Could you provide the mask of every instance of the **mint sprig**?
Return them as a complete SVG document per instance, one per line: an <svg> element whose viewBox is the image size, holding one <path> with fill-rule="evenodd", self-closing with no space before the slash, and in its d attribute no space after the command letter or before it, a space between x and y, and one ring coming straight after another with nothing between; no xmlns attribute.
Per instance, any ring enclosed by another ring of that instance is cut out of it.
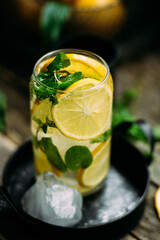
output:
<svg viewBox="0 0 160 240"><path fill-rule="evenodd" d="M61 52L60 52L53 61L49 64L47 68L49 72L57 71L61 69L62 68L68 67L71 63L69 59L65 53Z"/></svg>
<svg viewBox="0 0 160 240"><path fill-rule="evenodd" d="M55 167L62 172L65 172L67 169L59 153L58 149L52 142L51 138L42 138L38 143L40 147L46 155L49 162Z"/></svg>
<svg viewBox="0 0 160 240"><path fill-rule="evenodd" d="M71 15L72 7L66 4L62 3L55 2L51 1L53 2L47 2L44 6L41 13L40 20L40 27L42 40L44 45L48 48L48 46L52 44L58 40L62 33L65 25Z"/></svg>
<svg viewBox="0 0 160 240"><path fill-rule="evenodd" d="M74 83L75 82L81 80L83 77L82 72L77 72L70 74L69 72L61 70L62 69L68 67L71 63L69 59L65 53L61 52L55 57L55 58L47 67L45 72L40 72L37 76L38 79L42 85L37 83L32 79L32 83L33 87L32 88L38 100L43 100L47 98L55 105L58 104L57 96L56 95L58 90L64 90Z"/></svg>
<svg viewBox="0 0 160 240"><path fill-rule="evenodd" d="M45 133L47 133L47 128L50 127L56 127L54 122L53 121L48 119L48 117L46 117L46 121L44 124L40 119L33 117L32 119L39 125L38 128L38 132L40 128L41 129L43 129L41 130Z"/></svg>
<svg viewBox="0 0 160 240"><path fill-rule="evenodd" d="M74 83L75 82L76 82L82 79L83 77L82 72L76 72L72 74L70 74L66 77L64 79L61 83L58 84L57 89L64 90Z"/></svg>
<svg viewBox="0 0 160 240"><path fill-rule="evenodd" d="M111 135L111 129L110 129L108 130L107 130L102 134L96 138L90 141L90 143L95 143L104 142L108 140Z"/></svg>

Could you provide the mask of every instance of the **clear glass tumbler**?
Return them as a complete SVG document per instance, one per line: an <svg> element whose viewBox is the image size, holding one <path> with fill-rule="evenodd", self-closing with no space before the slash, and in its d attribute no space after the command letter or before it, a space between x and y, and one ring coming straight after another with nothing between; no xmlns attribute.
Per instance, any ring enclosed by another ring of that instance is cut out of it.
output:
<svg viewBox="0 0 160 240"><path fill-rule="evenodd" d="M99 56L91 52L77 49L63 49L48 53L38 60L34 67L30 83L30 97L31 119L31 125L33 148L34 162L36 173L41 174L46 171L53 172L67 185L78 190L85 195L89 194L97 190L102 184L107 175L110 164L111 130L112 104L113 100L113 83L109 68L106 62Z"/></svg>

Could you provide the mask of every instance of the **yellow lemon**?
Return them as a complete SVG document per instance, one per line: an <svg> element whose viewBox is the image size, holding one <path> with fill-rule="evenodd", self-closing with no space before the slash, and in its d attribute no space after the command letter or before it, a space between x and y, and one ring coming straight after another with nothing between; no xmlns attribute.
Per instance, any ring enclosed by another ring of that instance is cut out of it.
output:
<svg viewBox="0 0 160 240"><path fill-rule="evenodd" d="M45 99L40 102L37 99L34 103L32 107L32 111L31 109L32 114L32 118L35 119L40 119L42 123L43 122L46 122L46 118L50 119L50 120L52 119L51 114L52 102L48 100L50 99L48 98Z"/></svg>
<svg viewBox="0 0 160 240"><path fill-rule="evenodd" d="M112 93L111 89L106 86L102 85L98 80L87 78L78 81L74 83L66 89L66 93L62 94L58 97L58 104L52 107L52 116L55 123L58 129L66 136L73 139L78 140L89 140L95 138L101 134L109 127L111 119L112 105ZM94 88L94 87L99 84L101 85ZM87 90L90 89L90 91Z"/></svg>
<svg viewBox="0 0 160 240"><path fill-rule="evenodd" d="M34 154L34 162L35 168L38 174L41 174L46 171L52 172L52 167L48 160L46 156L40 148L33 148Z"/></svg>
<svg viewBox="0 0 160 240"><path fill-rule="evenodd" d="M92 153L93 157L93 161L91 166L89 168L83 169L79 169L77 172L77 181L78 181L80 185L88 187L93 187L102 182L102 181L106 176L109 169L110 163L110 138L107 142L101 143L99 145Z"/></svg>
<svg viewBox="0 0 160 240"><path fill-rule="evenodd" d="M156 192L155 195L155 207L157 211L158 216L160 219L160 187L159 187Z"/></svg>

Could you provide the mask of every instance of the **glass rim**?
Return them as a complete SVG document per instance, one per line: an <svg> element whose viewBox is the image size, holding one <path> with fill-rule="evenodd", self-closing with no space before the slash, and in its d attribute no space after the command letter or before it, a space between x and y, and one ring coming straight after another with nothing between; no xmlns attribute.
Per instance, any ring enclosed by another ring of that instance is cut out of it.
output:
<svg viewBox="0 0 160 240"><path fill-rule="evenodd" d="M60 49L49 52L45 54L40 58L39 59L35 64L33 70L34 81L41 86L42 86L58 93L69 93L70 91L63 90L59 90L52 87L46 86L48 85L41 83L37 77L36 70L36 69L38 65L39 64L45 60L46 60L52 57L57 56L58 53L63 52L67 54L75 54L84 55L84 56L93 58L98 61L101 62L106 69L106 74L104 79L98 84L88 89L78 91L74 91L74 93L78 93L85 92L89 91L94 90L100 87L105 83L106 83L106 85L109 80L109 77L108 79L110 72L109 67L105 60L97 54L87 50L78 49L74 48L67 48L63 49Z"/></svg>

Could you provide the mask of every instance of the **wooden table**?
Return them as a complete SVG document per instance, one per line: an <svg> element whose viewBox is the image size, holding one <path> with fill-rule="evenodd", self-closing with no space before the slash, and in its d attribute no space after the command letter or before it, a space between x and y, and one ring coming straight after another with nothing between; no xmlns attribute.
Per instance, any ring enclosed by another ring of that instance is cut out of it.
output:
<svg viewBox="0 0 160 240"><path fill-rule="evenodd" d="M8 56L4 58L1 57L0 64L0 89L7 95L7 125L5 133L0 133L0 177L2 178L4 168L8 158L23 141L27 139L31 135L30 130L29 96L29 78L31 74L33 66L33 62L28 62L28 64L19 64L24 60L19 58L14 60L14 56ZM124 61L118 64L115 70L116 92L117 97L121 96L123 91L131 87L138 87L140 92L140 97L136 105L132 110L137 117L145 119L154 126L160 122L160 55L153 53L149 53L137 60ZM124 240L160 240L160 221L157 216L154 206L154 195L157 188L160 184L160 143L155 145L154 160L150 167L151 179L149 190L146 199L146 206L144 214L142 218L138 224L129 234L122 239ZM1 235L0 239L4 239Z"/></svg>

